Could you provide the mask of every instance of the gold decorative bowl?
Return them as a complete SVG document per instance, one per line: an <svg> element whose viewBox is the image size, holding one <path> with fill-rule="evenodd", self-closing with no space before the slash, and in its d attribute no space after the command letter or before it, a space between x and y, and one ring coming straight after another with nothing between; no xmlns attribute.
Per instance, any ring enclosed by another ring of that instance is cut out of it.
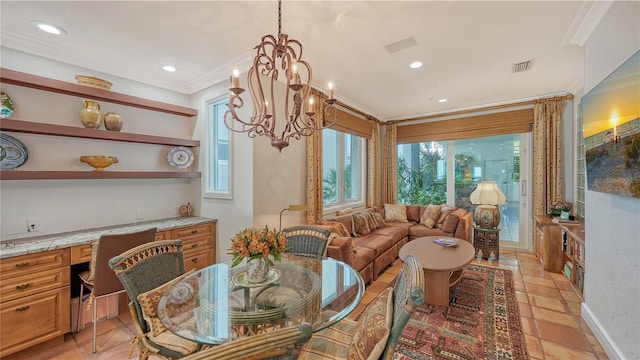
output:
<svg viewBox="0 0 640 360"><path fill-rule="evenodd" d="M114 156L92 155L88 155L82 156L80 158L81 161L86 163L95 168L95 171L104 171L104 169L114 163L118 163L118 158Z"/></svg>
<svg viewBox="0 0 640 360"><path fill-rule="evenodd" d="M106 90L111 90L112 83L103 79L91 76L83 75L75 75L78 84L85 86Z"/></svg>

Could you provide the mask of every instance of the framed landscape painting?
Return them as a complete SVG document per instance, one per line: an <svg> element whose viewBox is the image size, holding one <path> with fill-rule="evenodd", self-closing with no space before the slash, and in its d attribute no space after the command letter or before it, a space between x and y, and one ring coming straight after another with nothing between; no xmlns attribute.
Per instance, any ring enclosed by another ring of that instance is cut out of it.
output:
<svg viewBox="0 0 640 360"><path fill-rule="evenodd" d="M640 50L631 57L582 98L581 103L583 122L587 183L588 190L602 192L631 197L640 198Z"/></svg>

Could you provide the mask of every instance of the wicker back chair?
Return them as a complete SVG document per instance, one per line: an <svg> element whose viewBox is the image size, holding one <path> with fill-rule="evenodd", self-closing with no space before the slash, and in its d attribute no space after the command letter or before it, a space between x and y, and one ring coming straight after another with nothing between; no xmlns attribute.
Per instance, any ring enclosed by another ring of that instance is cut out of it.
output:
<svg viewBox="0 0 640 360"><path fill-rule="evenodd" d="M150 353L156 356L171 359L183 357L186 353L163 345L173 342L177 344L184 345L185 340L167 331L159 336L152 336L149 325L144 318L143 310L138 300L138 295L153 290L185 273L185 267L181 240L167 240L163 241L156 241L138 246L110 259L109 265L123 285L131 301L129 306L137 333L134 343L138 345L139 359L147 359Z"/></svg>
<svg viewBox="0 0 640 360"><path fill-rule="evenodd" d="M418 261L413 256L407 256L404 261L404 265L394 285L393 298L393 310L391 328L384 347L378 359L391 359L403 329L408 321L415 306L423 302L424 272ZM353 340L358 337L367 336L367 334L358 333L358 329L367 329L369 326L364 315L375 301L374 300L357 321L346 318L331 327L315 333L309 341L301 348L298 359L304 360L311 359L315 360L326 359L346 359L351 351L358 346ZM365 354L369 356L373 354Z"/></svg>
<svg viewBox="0 0 640 360"><path fill-rule="evenodd" d="M79 274L80 284L80 292L76 330L80 331L81 326L80 322L83 296L85 288L92 292L88 300L90 304L93 300L93 330L92 353L96 353L97 324L97 303L100 299L126 291L122 284L109 267L107 262L113 257L123 252L136 246L154 241L157 229L153 228L132 233L116 234L103 234L96 243L92 245L92 258L90 266L91 270L85 271Z"/></svg>
<svg viewBox="0 0 640 360"><path fill-rule="evenodd" d="M312 336L312 328L310 324L306 323L297 325L243 338L220 345L214 346L187 356L182 359L187 360L205 360L214 359L218 360L259 359L290 359L292 349L307 341Z"/></svg>
<svg viewBox="0 0 640 360"><path fill-rule="evenodd" d="M404 258L403 268L396 280L394 287L394 313L391 331L383 353L380 359L388 360L393 358L393 354L402 332L416 306L424 301L424 271L421 265L417 259L410 255Z"/></svg>
<svg viewBox="0 0 640 360"><path fill-rule="evenodd" d="M288 252L298 254L324 256L326 247L330 233L330 231L316 226L306 225L296 226L283 229L289 248Z"/></svg>

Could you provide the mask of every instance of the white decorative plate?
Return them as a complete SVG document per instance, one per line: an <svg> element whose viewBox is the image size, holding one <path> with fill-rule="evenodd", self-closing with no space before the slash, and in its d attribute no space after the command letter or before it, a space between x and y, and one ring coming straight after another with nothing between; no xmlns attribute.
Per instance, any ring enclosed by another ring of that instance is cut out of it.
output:
<svg viewBox="0 0 640 360"><path fill-rule="evenodd" d="M193 152L189 149L183 146L179 146L171 149L168 154L167 158L171 166L180 169L185 169L191 166L194 160L194 156Z"/></svg>
<svg viewBox="0 0 640 360"><path fill-rule="evenodd" d="M243 271L233 276L232 281L236 284L246 288L259 287L267 285L272 283L279 279L280 275L279 271L275 269L269 269L268 277L265 281L258 283L249 282L245 277L247 271Z"/></svg>
<svg viewBox="0 0 640 360"><path fill-rule="evenodd" d="M19 140L11 136L4 134L0 134L0 169L5 170L18 168L24 164L28 159L29 153L26 145Z"/></svg>
<svg viewBox="0 0 640 360"><path fill-rule="evenodd" d="M183 304L190 300L194 293L194 289L190 284L186 283L179 283L172 289L168 297L170 302L174 304Z"/></svg>

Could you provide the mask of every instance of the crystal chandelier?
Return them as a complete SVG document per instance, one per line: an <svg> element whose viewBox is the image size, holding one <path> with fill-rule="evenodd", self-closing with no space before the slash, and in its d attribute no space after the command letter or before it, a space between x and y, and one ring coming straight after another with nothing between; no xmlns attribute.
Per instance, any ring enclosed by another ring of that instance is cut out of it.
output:
<svg viewBox="0 0 640 360"><path fill-rule="evenodd" d="M330 82L328 96L322 105L322 118L317 122L315 118L315 100L311 92L312 71L310 65L302 59L302 45L299 41L289 38L287 34L281 33L281 0L278 0L278 37L267 35L263 36L260 44L255 47L256 54L247 77L249 89L253 102L253 114L248 122L240 118L235 110L243 106L244 102L240 96L245 90L240 85L239 71L237 67L233 70L228 109L225 113L224 120L226 127L231 131L248 134L251 139L261 135L271 138L271 145L281 150L289 145L290 138L298 140L303 136L311 136L314 131L333 126L337 119L337 109L333 106L336 101L333 96L333 86ZM280 73L280 68L286 77L285 96L277 104L274 93L274 86ZM276 106L284 104L284 121L278 125ZM307 103L306 112L303 105Z"/></svg>

